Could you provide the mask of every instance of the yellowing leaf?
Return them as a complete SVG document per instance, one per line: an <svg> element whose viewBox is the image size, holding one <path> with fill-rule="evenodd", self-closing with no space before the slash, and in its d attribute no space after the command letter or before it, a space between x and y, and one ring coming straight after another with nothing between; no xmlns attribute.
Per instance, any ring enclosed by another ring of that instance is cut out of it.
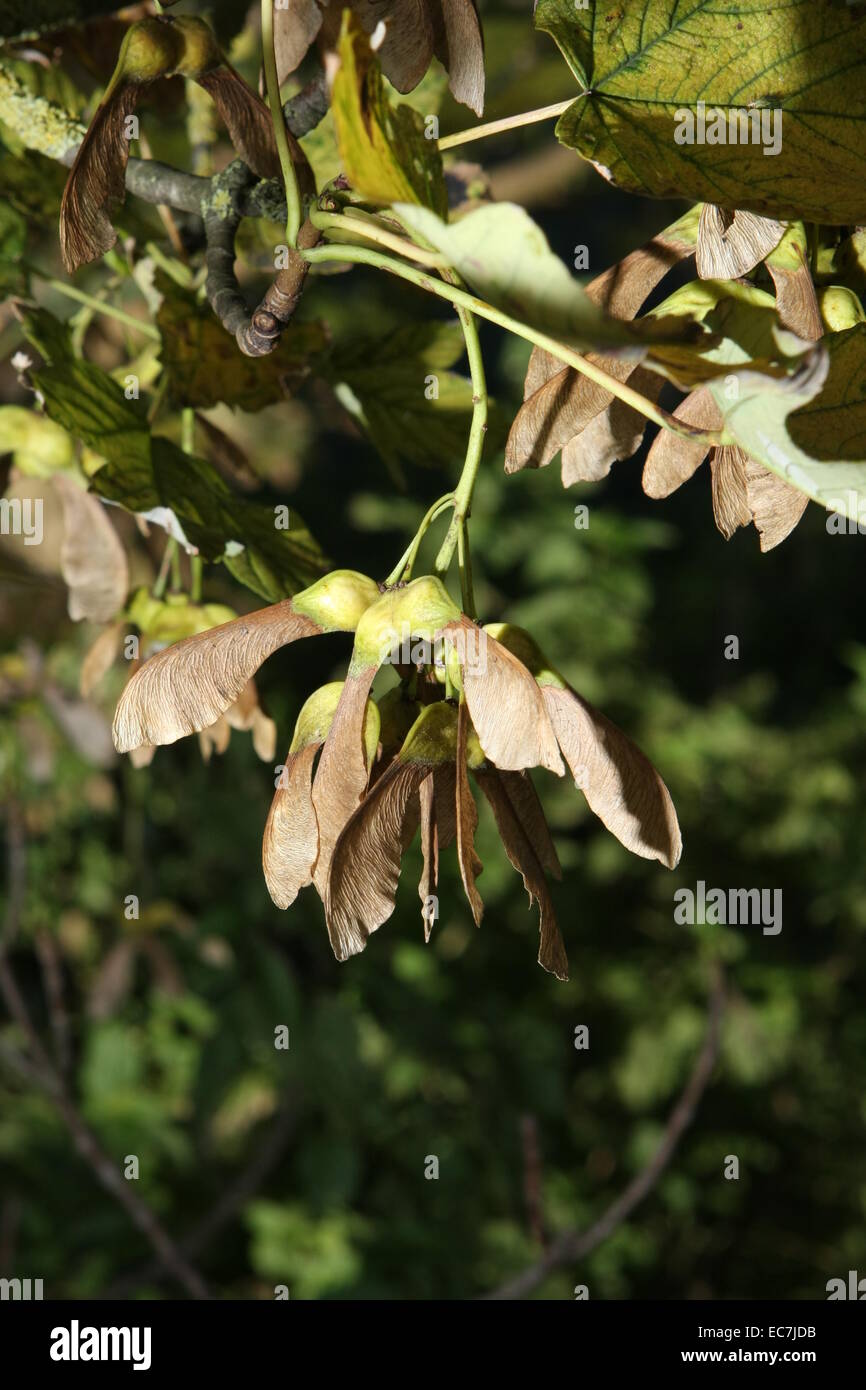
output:
<svg viewBox="0 0 866 1390"><path fill-rule="evenodd" d="M340 66L333 85L332 108L344 171L354 189L374 203L410 202L432 208L444 215L447 211L447 196L439 151L435 139L426 139L424 118L404 103L390 103L368 37L353 15L346 13L339 45Z"/></svg>
<svg viewBox="0 0 866 1390"><path fill-rule="evenodd" d="M763 0L679 0L598 0L584 8L568 0L538 0L535 24L554 38L579 82L581 94L558 122L557 135L619 187L650 196L701 199L724 207L748 209L769 216L848 225L866 221L866 16L862 6L799 0L771 7Z"/></svg>

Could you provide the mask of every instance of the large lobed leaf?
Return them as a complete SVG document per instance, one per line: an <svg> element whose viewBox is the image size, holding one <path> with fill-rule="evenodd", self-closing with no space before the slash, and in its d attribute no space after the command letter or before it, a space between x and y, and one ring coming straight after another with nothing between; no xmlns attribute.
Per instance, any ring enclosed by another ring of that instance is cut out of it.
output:
<svg viewBox="0 0 866 1390"><path fill-rule="evenodd" d="M387 463L398 468L402 462L441 467L462 458L473 407L472 382L451 369L464 353L463 335L457 322L429 322L406 323L384 337L363 334L346 343L337 342L324 370L345 408L362 426Z"/></svg>
<svg viewBox="0 0 866 1390"><path fill-rule="evenodd" d="M762 0L636 0L597 0L584 8L568 0L538 0L535 24L554 38L580 84L581 94L558 121L557 135L618 186L653 197L687 197L779 217L846 225L866 221L866 15L862 6L850 6L838 0L793 0L771 6ZM676 144L677 111L697 113L697 103L724 111L781 110L781 150L768 156L759 144Z"/></svg>

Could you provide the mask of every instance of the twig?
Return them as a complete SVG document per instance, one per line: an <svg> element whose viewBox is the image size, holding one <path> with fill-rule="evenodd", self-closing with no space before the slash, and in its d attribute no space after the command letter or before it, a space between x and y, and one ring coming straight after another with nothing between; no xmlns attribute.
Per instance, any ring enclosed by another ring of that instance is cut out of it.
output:
<svg viewBox="0 0 866 1390"><path fill-rule="evenodd" d="M69 1017L65 1002L62 967L55 939L49 932L43 931L36 934L35 942L40 961L44 988L58 1066L65 1077L71 1073L72 1055Z"/></svg>
<svg viewBox="0 0 866 1390"><path fill-rule="evenodd" d="M573 104L577 96L542 108L518 114L441 137L438 142L439 150L443 151L497 134L507 132L531 124L554 118L562 114Z"/></svg>
<svg viewBox="0 0 866 1390"><path fill-rule="evenodd" d="M296 1117L294 1104L287 1099L282 1106L273 1125L263 1142L256 1150L250 1162L207 1214L179 1243L179 1248L190 1260L199 1258L224 1228L232 1222L238 1212L257 1192L282 1155L295 1127ZM159 1278L163 1271L157 1262L152 1261L120 1277L101 1296L107 1299L120 1298L136 1291L142 1284Z"/></svg>
<svg viewBox="0 0 866 1390"><path fill-rule="evenodd" d="M612 1233L638 1206L655 1186L672 1157L710 1080L718 1055L721 1022L725 1001L724 981L721 969L716 967L708 1007L708 1024L704 1042L688 1081L668 1121L662 1139L651 1160L593 1225L585 1231L564 1231L552 1241L546 1254L536 1263L486 1296L486 1300L516 1300L524 1297L537 1288L552 1271L564 1264L583 1259L606 1240Z"/></svg>
<svg viewBox="0 0 866 1390"><path fill-rule="evenodd" d="M215 187L215 193L202 206L206 242L205 263L207 273L205 292L211 308L228 332L237 335L249 324L250 316L234 273L235 235L242 219L238 200L254 180L254 176L244 163L236 159L224 170Z"/></svg>
<svg viewBox="0 0 866 1390"><path fill-rule="evenodd" d="M156 161L129 159L126 174L127 190L157 207L172 208L203 217L207 242L208 298L221 321L247 355L257 356L272 352L295 311L310 267L290 243L287 267L277 273L276 279L258 306L249 313L234 274L234 238L242 217L286 220L286 191L282 179L258 180L247 170L243 178L237 171L239 160L211 178L183 172ZM57 104L32 94L14 73L0 69L0 118L30 147L71 167L85 128ZM319 74L283 107L283 116L290 134L297 140L314 129L328 110L329 99L324 73ZM297 246L309 250L320 238L307 221L303 221ZM132 324L147 332L147 325Z"/></svg>
<svg viewBox="0 0 866 1390"><path fill-rule="evenodd" d="M20 1057L4 1048L4 1058L37 1083L52 1100L71 1135L75 1147L103 1187L118 1203L152 1246L163 1266L194 1299L207 1299L208 1291L202 1277L181 1253L148 1205L137 1196L79 1113L62 1076L42 1043L9 963L8 946L17 933L18 919L23 901L23 827L20 841L14 831L15 809L7 819L7 848L10 888L0 948L0 991L9 1013L17 1023L24 1037L28 1055Z"/></svg>
<svg viewBox="0 0 866 1390"><path fill-rule="evenodd" d="M521 1117L520 1127L523 1167L523 1177L524 1199L530 1234L533 1241L543 1249L546 1247L541 1198L542 1190L542 1168L537 1121L534 1115L527 1114Z"/></svg>
<svg viewBox="0 0 866 1390"><path fill-rule="evenodd" d="M8 881L8 896L0 940L0 960L14 942L23 909L26 887L27 863L26 842L21 808L16 800L10 799L7 805L6 819Z"/></svg>

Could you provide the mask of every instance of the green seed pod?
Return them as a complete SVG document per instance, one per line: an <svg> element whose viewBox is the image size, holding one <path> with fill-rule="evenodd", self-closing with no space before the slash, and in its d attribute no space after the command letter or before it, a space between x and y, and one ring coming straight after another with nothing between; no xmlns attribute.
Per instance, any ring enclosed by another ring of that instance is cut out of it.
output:
<svg viewBox="0 0 866 1390"><path fill-rule="evenodd" d="M179 16L172 22L178 33L180 53L176 71L180 74L195 79L219 66L224 60L223 55L212 29L204 20L195 16Z"/></svg>
<svg viewBox="0 0 866 1390"><path fill-rule="evenodd" d="M434 765L452 762L456 761L458 733L458 714L456 706L446 701L440 701L425 708L408 733L399 754L400 762L419 762ZM468 768L478 768L484 763L485 757L474 729L470 725L467 732L466 756Z"/></svg>
<svg viewBox="0 0 866 1390"><path fill-rule="evenodd" d="M174 71L181 56L182 47L175 20L148 18L131 25L124 37L115 70L106 92L106 97L120 83L132 82L141 83L153 81Z"/></svg>
<svg viewBox="0 0 866 1390"><path fill-rule="evenodd" d="M364 612L380 598L379 591L375 582L366 576L352 570L334 570L293 598L293 608L318 624L324 632L345 631L355 631Z"/></svg>
<svg viewBox="0 0 866 1390"><path fill-rule="evenodd" d="M298 753L311 744L324 742L330 729L343 687L344 682L336 681L319 688L307 699L298 716L289 755ZM368 700L365 711L364 730L365 753L368 767L372 764L377 752L380 732L380 717L378 708L372 700Z"/></svg>
<svg viewBox="0 0 866 1390"><path fill-rule="evenodd" d="M459 620L460 613L441 581L434 576L423 576L402 588L387 590L364 614L357 628L352 667L355 671L379 665L415 639L430 642L447 623Z"/></svg>
<svg viewBox="0 0 866 1390"><path fill-rule="evenodd" d="M822 318L829 332L840 332L866 321L866 315L860 300L854 292L845 286L832 285L824 288L818 292L819 304Z"/></svg>
<svg viewBox="0 0 866 1390"><path fill-rule="evenodd" d="M408 733L423 708L418 701L408 698L401 686L395 686L384 694L377 702L380 716L380 739L383 749L383 754L394 753L401 747Z"/></svg>

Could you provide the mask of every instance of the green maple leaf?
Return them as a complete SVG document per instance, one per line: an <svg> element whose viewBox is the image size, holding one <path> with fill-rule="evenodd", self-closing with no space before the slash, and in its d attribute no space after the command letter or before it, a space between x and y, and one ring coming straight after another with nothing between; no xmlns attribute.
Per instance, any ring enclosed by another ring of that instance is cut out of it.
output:
<svg viewBox="0 0 866 1390"><path fill-rule="evenodd" d="M821 223L856 224L866 220L866 18L862 7L850 7L839 0L790 0L785 5L769 6L762 0L636 0L598 0L581 9L570 0L539 0L534 23L554 38L583 90L558 121L557 136L621 188L653 197L686 197L781 218L800 218ZM678 112L697 116L699 100L711 109L766 117L769 134L773 112L780 112L781 149L770 156L759 143L677 143Z"/></svg>

